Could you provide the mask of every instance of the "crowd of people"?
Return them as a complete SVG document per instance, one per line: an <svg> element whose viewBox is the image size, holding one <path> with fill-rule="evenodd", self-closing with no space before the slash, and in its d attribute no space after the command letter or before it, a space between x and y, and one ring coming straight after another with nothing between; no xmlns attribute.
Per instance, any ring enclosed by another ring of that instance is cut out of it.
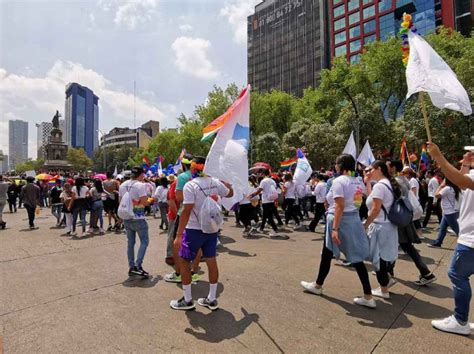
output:
<svg viewBox="0 0 474 354"><path fill-rule="evenodd" d="M454 290L455 310L453 316L432 323L435 328L445 331L463 334L470 334L468 317L471 295L469 277L474 271L474 152L466 153L459 171L447 162L436 145L430 143L430 153L438 168L419 173L397 160L377 160L369 166L357 166L353 155L340 154L332 168L314 172L305 184L295 183L291 171L272 172L264 168L249 176L247 193L236 196L240 201L233 206L236 225L243 227L243 237L252 238L264 233L277 238L291 226L296 230L314 232L320 223L324 225L324 244L315 281L300 281L306 292L322 296L324 283L330 271L332 260L344 258L343 264L354 268L362 285L363 295L353 299L355 304L376 309L376 298L390 298L390 289L396 283L395 267L400 249L412 259L420 274L414 284L425 286L437 280L413 245L420 242L433 214L438 218L437 237L429 246L440 248L448 231L458 236L458 242L449 271ZM142 268L149 240L149 228L146 216L160 216L160 227L167 235L165 262L175 269L164 277L165 281L182 284L183 296L170 302L171 309L188 310L195 308L190 284L200 280L197 272L200 260L206 261L209 278L209 293L207 297L198 299L198 304L213 310L219 309L216 293L219 274L216 256L222 224L221 199L234 197L232 184L204 175L205 158L186 154L181 161L182 171L177 175L149 177L143 167L135 167L119 178L108 172L105 180L65 174L54 183L38 182L32 177L26 178L26 183L17 183L6 177L0 176L0 226L6 228L2 211L8 201L10 213L16 213L23 205L27 212L30 228L36 228L35 218L40 207L50 207L58 227L66 227L67 234L74 238L103 234L107 232L125 232L127 236L128 275L148 277L149 273ZM379 287L372 289L367 268L367 262L372 263ZM140 241L137 254L135 248L137 235ZM270 232L265 229L269 224Z"/></svg>

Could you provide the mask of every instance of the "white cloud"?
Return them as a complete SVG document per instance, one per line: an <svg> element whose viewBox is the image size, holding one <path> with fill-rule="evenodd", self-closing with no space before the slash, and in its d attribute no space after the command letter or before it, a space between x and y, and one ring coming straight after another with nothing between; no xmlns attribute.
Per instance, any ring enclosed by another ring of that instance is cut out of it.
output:
<svg viewBox="0 0 474 354"><path fill-rule="evenodd" d="M175 64L180 72L201 79L212 79L217 77L219 73L208 58L208 50L212 44L209 41L201 38L195 38L182 36L178 38L173 42L172 47L175 57Z"/></svg>
<svg viewBox="0 0 474 354"><path fill-rule="evenodd" d="M254 9L257 4L261 2L261 0L234 0L221 9L220 15L226 17L228 22L232 28L234 32L233 38L236 43L241 44L247 44L247 17L254 13Z"/></svg>
<svg viewBox="0 0 474 354"><path fill-rule="evenodd" d="M64 115L65 85L70 82L77 82L90 88L99 98L99 123L101 129L108 130L117 126L133 126L134 100L133 94L116 89L111 82L102 75L91 69L84 68L81 64L68 61L57 61L43 77L33 77L9 73L4 69L0 67L0 115L2 122L11 119L21 119L29 122L29 135L30 139L29 156L36 159L36 132L35 123L51 120L56 108ZM175 126L176 108L172 105L159 105L137 96L136 101L136 109L137 125L141 124L148 120L159 120L163 127ZM8 151L8 129L0 129L0 147L4 152Z"/></svg>
<svg viewBox="0 0 474 354"><path fill-rule="evenodd" d="M187 24L183 24L179 26L179 28L183 33L190 32L194 29L193 28L191 25Z"/></svg>
<svg viewBox="0 0 474 354"><path fill-rule="evenodd" d="M119 26L123 26L130 30L134 30L138 25L142 25L150 21L157 11L159 0L101 0L98 4L101 9L105 12L113 11L115 14L114 23Z"/></svg>

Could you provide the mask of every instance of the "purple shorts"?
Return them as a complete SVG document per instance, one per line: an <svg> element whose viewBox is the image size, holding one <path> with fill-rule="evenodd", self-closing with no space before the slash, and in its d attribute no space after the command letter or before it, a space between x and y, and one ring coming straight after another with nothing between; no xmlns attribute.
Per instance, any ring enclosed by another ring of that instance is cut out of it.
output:
<svg viewBox="0 0 474 354"><path fill-rule="evenodd" d="M187 229L183 232L181 247L179 252L179 256L184 259L189 260L193 260L196 256L199 250L202 249L203 257L207 258L211 258L216 256L217 241L217 233L209 234L203 233L201 230Z"/></svg>

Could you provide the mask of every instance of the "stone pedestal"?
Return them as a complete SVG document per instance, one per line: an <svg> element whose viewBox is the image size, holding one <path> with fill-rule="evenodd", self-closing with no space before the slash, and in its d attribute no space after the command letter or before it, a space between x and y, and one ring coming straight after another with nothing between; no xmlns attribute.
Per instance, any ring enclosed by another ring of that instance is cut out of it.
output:
<svg viewBox="0 0 474 354"><path fill-rule="evenodd" d="M62 137L62 131L56 128L52 130L51 135L48 142L45 147L45 158L46 156L44 167L50 169L60 169L67 170L72 168L72 165L67 162L67 156L68 146L63 142Z"/></svg>

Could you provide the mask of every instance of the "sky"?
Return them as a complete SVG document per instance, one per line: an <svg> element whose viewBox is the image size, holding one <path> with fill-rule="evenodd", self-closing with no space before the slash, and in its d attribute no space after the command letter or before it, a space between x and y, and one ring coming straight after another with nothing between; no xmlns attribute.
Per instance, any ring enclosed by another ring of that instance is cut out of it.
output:
<svg viewBox="0 0 474 354"><path fill-rule="evenodd" d="M233 82L240 87L245 86L247 78L247 50L246 19L261 0L65 0L61 1L19 0L0 0L0 149L8 154L8 120L21 119L29 122L29 158L36 158L36 123L51 121L56 109L64 116L65 87L68 82L77 82L92 89L99 98L99 129L105 132L115 127L134 127L134 80L136 84L136 127L150 120L159 120L162 128L172 128L177 126L176 117L181 113L192 116L195 106L204 103L208 93L215 85L223 87Z"/></svg>

